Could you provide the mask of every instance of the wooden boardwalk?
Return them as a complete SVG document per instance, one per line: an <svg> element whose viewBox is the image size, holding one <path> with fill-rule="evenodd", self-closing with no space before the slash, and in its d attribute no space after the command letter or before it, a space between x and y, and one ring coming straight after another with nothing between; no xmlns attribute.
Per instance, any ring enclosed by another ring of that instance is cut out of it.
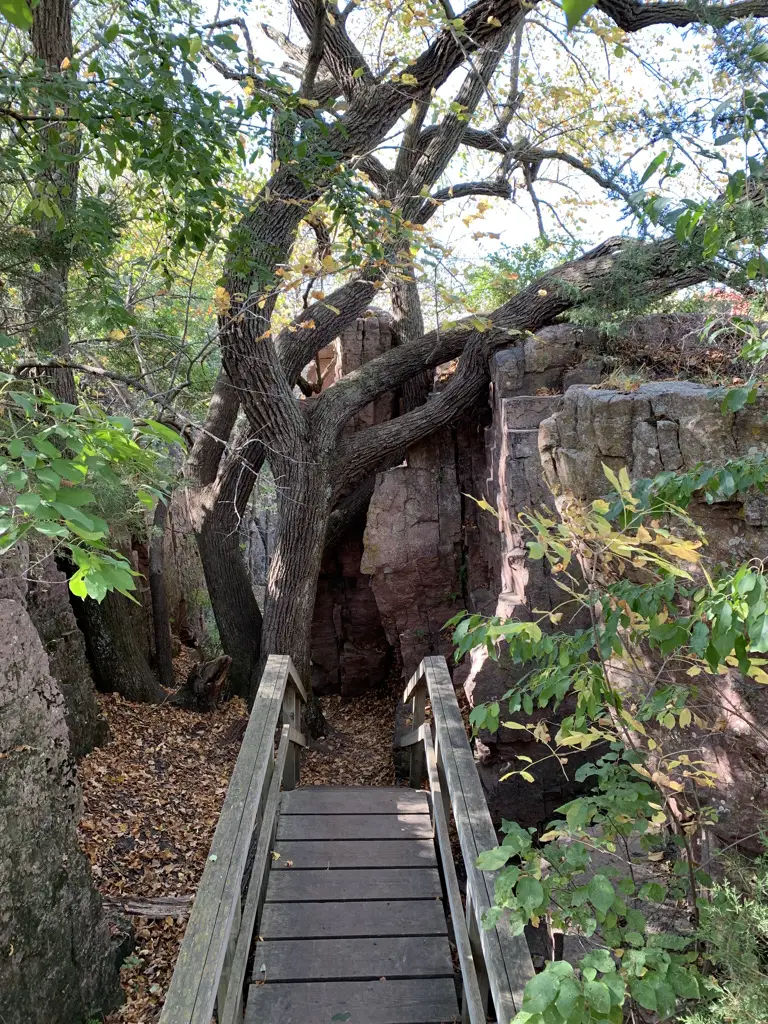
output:
<svg viewBox="0 0 768 1024"><path fill-rule="evenodd" d="M406 688L403 700L411 706L411 731L398 740L410 752L410 788L300 786L300 751L307 741L300 730L300 704L307 696L290 658L269 657L226 796L159 1024L250 1024L484 1024L490 1019L507 1024L521 1006L521 993L534 972L524 938L512 935L504 919L484 930L480 920L493 903L494 877L476 868L477 853L498 845L447 666L443 658L426 658ZM463 894L459 886L450 829L452 820L466 874ZM427 696L433 720L425 719Z"/></svg>
<svg viewBox="0 0 768 1024"><path fill-rule="evenodd" d="M332 1021L347 1021L351 1024L442 1024L460 1019L427 793L400 788L307 787L283 794L274 850L277 856L269 876L245 1014L247 1024L276 1021L286 1024L328 1024Z"/></svg>

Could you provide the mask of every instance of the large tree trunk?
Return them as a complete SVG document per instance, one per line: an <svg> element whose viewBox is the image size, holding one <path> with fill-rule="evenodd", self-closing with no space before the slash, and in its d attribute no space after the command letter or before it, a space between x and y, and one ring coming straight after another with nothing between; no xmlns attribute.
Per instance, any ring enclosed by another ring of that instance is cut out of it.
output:
<svg viewBox="0 0 768 1024"><path fill-rule="evenodd" d="M164 551L165 529L168 516L168 504L159 500L154 512L149 553L149 581L156 667L161 684L165 687L171 689L175 687L175 676L173 663L172 640L164 573Z"/></svg>
<svg viewBox="0 0 768 1024"><path fill-rule="evenodd" d="M319 459L298 459L289 469L280 494L277 538L268 574L261 651L263 657L273 653L290 655L302 679L308 682L310 675L311 629L317 585L331 510L331 484L328 471Z"/></svg>
<svg viewBox="0 0 768 1024"><path fill-rule="evenodd" d="M241 548L238 519L233 504L218 499L202 516L196 537L211 604L223 652L232 658L229 676L229 686L232 693L245 697L249 696L252 678L258 664L262 618Z"/></svg>

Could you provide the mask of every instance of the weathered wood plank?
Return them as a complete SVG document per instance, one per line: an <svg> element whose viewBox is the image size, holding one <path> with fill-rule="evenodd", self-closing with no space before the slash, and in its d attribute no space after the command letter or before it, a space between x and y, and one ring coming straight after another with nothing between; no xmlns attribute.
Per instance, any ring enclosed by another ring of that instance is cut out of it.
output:
<svg viewBox="0 0 768 1024"><path fill-rule="evenodd" d="M441 853L444 883L453 926L453 932L463 981L462 1024L486 1024L487 1014L487 987L484 995L479 984L468 933L466 927L463 908L454 861L436 758L431 735L425 736L424 747L426 766L433 799L435 830Z"/></svg>
<svg viewBox="0 0 768 1024"><path fill-rule="evenodd" d="M330 938L423 935L447 935L447 925L442 904L437 899L419 900L281 903L266 903L259 926L259 934L264 940L298 938Z"/></svg>
<svg viewBox="0 0 768 1024"><path fill-rule="evenodd" d="M423 743L417 743L409 747L409 784L415 790L420 790L424 775L425 764L424 747ZM420 686L415 689L411 700L412 726L414 731L420 732L425 724L426 686Z"/></svg>
<svg viewBox="0 0 768 1024"><path fill-rule="evenodd" d="M321 902L436 898L441 895L440 879L436 869L417 869L302 870L298 871L288 870L270 872L266 898L267 902L290 902L317 901Z"/></svg>
<svg viewBox="0 0 768 1024"><path fill-rule="evenodd" d="M372 979L402 977L453 977L453 968L447 936L424 936L420 937L388 937L341 939L294 939L257 943L253 981L259 982Z"/></svg>
<svg viewBox="0 0 768 1024"><path fill-rule="evenodd" d="M160 1024L209 1024L211 1018L240 890L248 850L268 769L273 759L273 738L280 710L288 667L286 657L271 656L268 660L224 802L160 1020Z"/></svg>
<svg viewBox="0 0 768 1024"><path fill-rule="evenodd" d="M437 864L434 846L430 840L346 840L288 841L276 842L274 848L279 857L272 865L272 871L284 870L290 861L290 870L314 868L356 868L431 867Z"/></svg>
<svg viewBox="0 0 768 1024"><path fill-rule="evenodd" d="M345 787L305 786L284 795L281 806L281 815L310 814L392 814L396 813L429 814L428 794L404 788L392 787L349 786Z"/></svg>
<svg viewBox="0 0 768 1024"><path fill-rule="evenodd" d="M242 1020L242 992L256 919L260 908L266 874L268 870L277 812L279 804L281 782L289 751L289 737L290 727L286 724L283 729L265 807L238 934L229 972L228 988L219 999L218 1024L233 1024Z"/></svg>
<svg viewBox="0 0 768 1024"><path fill-rule="evenodd" d="M464 863L467 873L467 888L478 919L493 903L494 875L479 871L474 864L479 853L498 845L487 805L445 661L439 657L428 657L423 660L435 722L438 754L445 773ZM479 929L479 939L487 969L496 1012L499 1020L510 1020L521 1006L523 989L534 973L531 959L524 937L512 936L503 918L497 927L487 930Z"/></svg>
<svg viewBox="0 0 768 1024"><path fill-rule="evenodd" d="M338 1015L346 1015L347 1024L443 1024L456 1020L457 1006L453 980L449 978L425 978L416 980L394 980L366 982L317 982L306 984L278 983L252 986L249 991L244 1024L263 1024L268 1021L283 1024L328 1024Z"/></svg>
<svg viewBox="0 0 768 1024"><path fill-rule="evenodd" d="M333 815L304 815L280 816L276 840L323 840L424 839L432 837L431 816L402 814L394 815L353 815L337 814Z"/></svg>

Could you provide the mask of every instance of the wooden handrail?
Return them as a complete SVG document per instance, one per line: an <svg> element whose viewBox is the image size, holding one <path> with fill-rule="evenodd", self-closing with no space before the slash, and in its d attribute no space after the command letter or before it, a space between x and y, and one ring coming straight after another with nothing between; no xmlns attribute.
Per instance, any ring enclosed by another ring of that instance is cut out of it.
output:
<svg viewBox="0 0 768 1024"><path fill-rule="evenodd" d="M289 657L275 655L268 658L225 798L204 871L198 889L159 1024L210 1024L217 1003L220 1023L238 1019L253 924L261 899L281 788L292 789L299 781L300 749L307 744L300 730L300 702L306 701L306 692ZM248 855L258 826L258 842L244 906L241 896ZM283 725L280 745L275 758L274 738L282 711Z"/></svg>
<svg viewBox="0 0 768 1024"><path fill-rule="evenodd" d="M413 730L399 742L401 746L409 748L411 757L410 776L411 785L420 789L425 758L433 796L433 813L465 989L462 1021L475 1024L486 1008L488 991L492 997L497 1020L506 1024L521 1008L524 987L535 973L525 938L513 935L503 917L492 929L482 929L481 919L493 904L495 873L481 872L476 865L478 853L499 846L445 659L441 657L426 657L405 688L403 702L412 704ZM445 843L438 804L446 798L452 810L467 876L465 920L454 910L455 896L451 894L455 871L449 843ZM431 703L434 747L429 723L425 723L425 707L427 694ZM466 966L465 936L472 953L473 971ZM476 994L478 990L483 1004L478 1008Z"/></svg>

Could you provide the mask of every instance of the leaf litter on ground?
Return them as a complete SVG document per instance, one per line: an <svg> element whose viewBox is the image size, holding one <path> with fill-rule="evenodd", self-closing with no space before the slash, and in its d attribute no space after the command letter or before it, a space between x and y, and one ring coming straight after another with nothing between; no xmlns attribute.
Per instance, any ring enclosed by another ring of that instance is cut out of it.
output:
<svg viewBox="0 0 768 1024"><path fill-rule="evenodd" d="M200 879L243 734L248 708L239 698L229 701L211 713L194 713L169 705L134 704L116 695L99 695L99 701L110 727L111 741L82 759L78 769L83 792L84 811L80 829L82 845L91 862L97 884L106 904L135 910L135 901L171 901L171 905L190 902ZM302 785L391 785L395 782L392 749L396 693L384 689L347 700L334 696L319 698L328 726L328 736L314 742L302 758ZM173 916L150 918L131 914L137 945L122 967L121 978L126 999L123 1006L106 1018L105 1024L154 1024L158 1020L187 922L184 906Z"/></svg>

